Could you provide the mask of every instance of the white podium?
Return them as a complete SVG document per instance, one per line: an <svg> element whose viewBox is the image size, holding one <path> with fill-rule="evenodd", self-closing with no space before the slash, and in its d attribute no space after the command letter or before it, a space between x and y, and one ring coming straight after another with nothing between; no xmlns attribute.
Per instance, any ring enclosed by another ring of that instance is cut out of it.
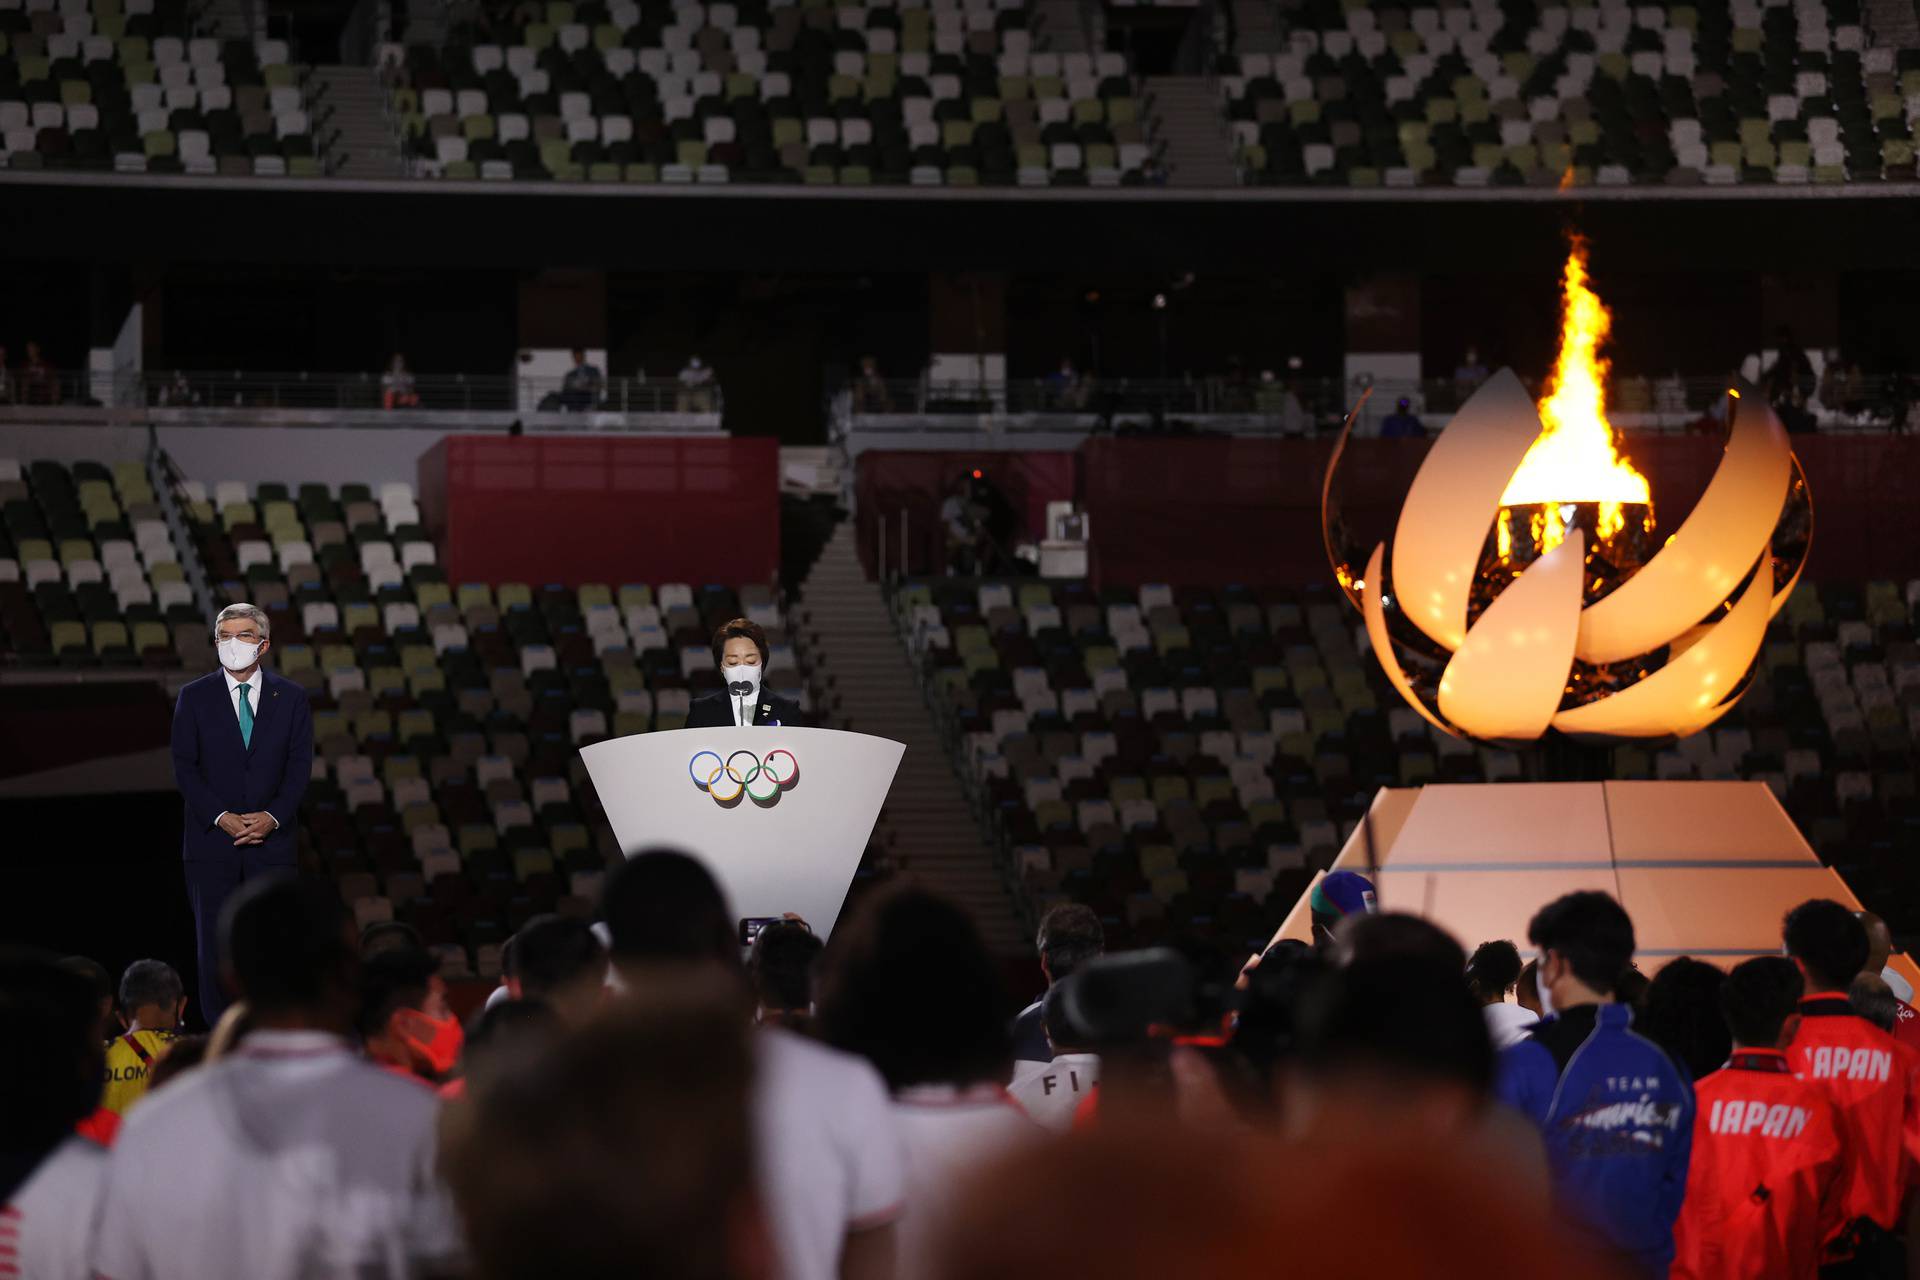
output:
<svg viewBox="0 0 1920 1280"><path fill-rule="evenodd" d="M629 855L651 847L674 847L700 858L717 877L736 917L774 917L790 911L803 917L822 938L830 935L905 750L904 744L875 736L812 728L733 727L652 732L598 742L580 752L622 850Z"/></svg>

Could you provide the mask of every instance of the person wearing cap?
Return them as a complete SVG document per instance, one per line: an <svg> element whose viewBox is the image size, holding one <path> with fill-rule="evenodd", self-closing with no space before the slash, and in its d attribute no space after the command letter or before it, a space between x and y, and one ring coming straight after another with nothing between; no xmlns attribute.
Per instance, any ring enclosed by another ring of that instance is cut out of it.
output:
<svg viewBox="0 0 1920 1280"><path fill-rule="evenodd" d="M1338 925L1349 916L1375 913L1378 909L1374 885L1368 878L1352 871L1335 871L1326 875L1312 888L1309 899L1313 940L1316 947L1324 948L1331 945Z"/></svg>

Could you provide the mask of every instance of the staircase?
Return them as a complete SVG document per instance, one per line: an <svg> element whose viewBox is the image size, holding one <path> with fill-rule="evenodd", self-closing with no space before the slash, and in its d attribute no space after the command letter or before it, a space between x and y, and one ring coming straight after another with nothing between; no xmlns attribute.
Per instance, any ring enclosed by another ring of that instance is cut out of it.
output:
<svg viewBox="0 0 1920 1280"><path fill-rule="evenodd" d="M311 101L321 136L333 138L326 152L333 175L361 179L390 179L406 176L401 153L386 115L386 94L375 70L366 66L316 66Z"/></svg>
<svg viewBox="0 0 1920 1280"><path fill-rule="evenodd" d="M796 615L808 648L813 686L827 695L815 699L822 724L902 741L907 748L876 830L876 841L891 852L897 870L907 879L958 902L975 918L991 951L1003 958L1030 955L1031 943L996 869L878 586L866 580L857 556L853 522L841 522L805 582Z"/></svg>
<svg viewBox="0 0 1920 1280"><path fill-rule="evenodd" d="M1163 149L1159 160L1168 173L1168 186L1182 188L1213 188L1237 186L1240 178L1232 157L1220 96L1215 82L1208 76L1163 76L1145 78L1144 87L1152 106L1155 137Z"/></svg>

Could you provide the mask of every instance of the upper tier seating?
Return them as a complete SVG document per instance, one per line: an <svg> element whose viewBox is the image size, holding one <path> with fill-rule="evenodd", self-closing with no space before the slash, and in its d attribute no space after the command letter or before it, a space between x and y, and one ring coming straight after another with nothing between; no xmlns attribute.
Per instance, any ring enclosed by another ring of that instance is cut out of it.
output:
<svg viewBox="0 0 1920 1280"><path fill-rule="evenodd" d="M1123 56L1049 53L1030 30L1024 0L940 0L898 7L890 0L846 4L686 3L643 8L631 0L524 3L502 22L460 32L446 48L408 47L392 94L421 171L459 178L554 178L571 181L718 182L1107 185L1136 180L1150 153Z"/></svg>
<svg viewBox="0 0 1920 1280"><path fill-rule="evenodd" d="M290 63L285 41L223 41L207 36L183 0L0 0L0 162L13 169L72 168L164 173L319 176L323 171L308 107L305 69Z"/></svg>
<svg viewBox="0 0 1920 1280"><path fill-rule="evenodd" d="M1221 84L1243 172L1249 182L1348 186L1626 184L1834 183L1915 177L1912 121L1920 112L1920 51L1877 46L1863 27L1859 0L1707 0L1681 5L1634 5L1622 0L1556 5L1510 0L1432 7L1306 0L1290 13L1280 53L1243 52L1222 59Z"/></svg>

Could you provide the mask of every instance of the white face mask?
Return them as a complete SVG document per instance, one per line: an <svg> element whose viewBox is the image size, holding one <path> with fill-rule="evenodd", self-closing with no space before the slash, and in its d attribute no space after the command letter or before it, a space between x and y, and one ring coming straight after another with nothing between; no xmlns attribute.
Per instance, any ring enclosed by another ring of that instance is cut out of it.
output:
<svg viewBox="0 0 1920 1280"><path fill-rule="evenodd" d="M757 662L724 668L723 674L728 686L728 691L731 696L751 697L756 695L760 686L761 674L761 666ZM750 686L743 691L736 687L742 684Z"/></svg>
<svg viewBox="0 0 1920 1280"><path fill-rule="evenodd" d="M1535 976L1536 993L1540 1004L1543 1017L1552 1016L1554 1012L1554 1007L1550 991L1544 977L1544 966L1537 966Z"/></svg>
<svg viewBox="0 0 1920 1280"><path fill-rule="evenodd" d="M233 638L220 640L217 647L219 658L224 667L232 671L242 671L255 664L261 645Z"/></svg>

